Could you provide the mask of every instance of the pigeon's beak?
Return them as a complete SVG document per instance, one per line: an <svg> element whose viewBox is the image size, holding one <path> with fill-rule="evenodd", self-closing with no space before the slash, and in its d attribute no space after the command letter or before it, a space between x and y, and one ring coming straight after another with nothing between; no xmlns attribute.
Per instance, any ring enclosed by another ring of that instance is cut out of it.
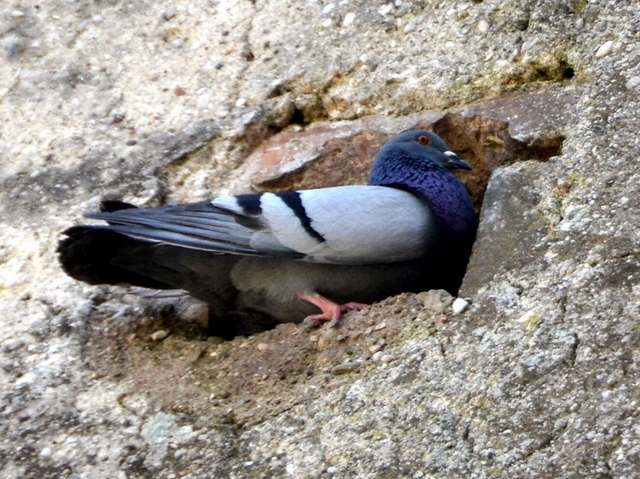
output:
<svg viewBox="0 0 640 479"><path fill-rule="evenodd" d="M453 151L444 151L445 158L444 165L448 170L458 169L471 170L472 168L471 164L470 164L456 155Z"/></svg>

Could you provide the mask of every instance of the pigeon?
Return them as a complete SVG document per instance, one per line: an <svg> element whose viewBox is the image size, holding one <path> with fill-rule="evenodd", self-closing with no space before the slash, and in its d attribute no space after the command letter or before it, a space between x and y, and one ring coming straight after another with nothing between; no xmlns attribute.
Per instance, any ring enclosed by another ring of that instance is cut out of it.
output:
<svg viewBox="0 0 640 479"><path fill-rule="evenodd" d="M471 169L471 165L454 154L440 137L428 130L403 131L382 146L375 158L367 185L354 185L295 191L227 196L194 203L142 209L120 201L104 201L99 212L86 215L89 219L102 220L107 224L74 226L64 231L57 250L62 268L69 276L92 285L105 284L182 291L207 303L209 310L209 333L226 338L251 335L274 327L281 322L328 321L335 326L347 310L362 308L396 294L442 288L455 295L460 286L476 235L477 217L468 191L450 170Z"/></svg>

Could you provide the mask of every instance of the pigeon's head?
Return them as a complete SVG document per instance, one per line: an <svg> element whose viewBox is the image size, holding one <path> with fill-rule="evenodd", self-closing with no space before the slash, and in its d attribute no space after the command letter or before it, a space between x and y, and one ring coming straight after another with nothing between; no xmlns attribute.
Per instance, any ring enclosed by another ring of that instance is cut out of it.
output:
<svg viewBox="0 0 640 479"><path fill-rule="evenodd" d="M471 170L471 165L452 152L441 138L433 132L425 130L410 130L402 133L391 139L381 148L376 156L369 179L368 185L390 186L408 189L413 191L440 188L443 183L459 183L450 170L457 169Z"/></svg>
<svg viewBox="0 0 640 479"><path fill-rule="evenodd" d="M412 158L428 160L432 161L449 170L458 169L472 170L471 165L457 156L446 144L439 136L432 132L427 130L412 130L401 133L385 144L378 154L378 157L389 156L390 160L395 156L408 156Z"/></svg>
<svg viewBox="0 0 640 479"><path fill-rule="evenodd" d="M387 142L380 150L376 156L368 182L369 185L390 187L404 190L424 199L437 219L439 227L446 231L450 239L458 239L467 235L471 231L475 232L475 226L477 220L472 201L465 187L450 170L457 169L471 169L471 165L449 150L448 146L435 133L425 130L406 131Z"/></svg>

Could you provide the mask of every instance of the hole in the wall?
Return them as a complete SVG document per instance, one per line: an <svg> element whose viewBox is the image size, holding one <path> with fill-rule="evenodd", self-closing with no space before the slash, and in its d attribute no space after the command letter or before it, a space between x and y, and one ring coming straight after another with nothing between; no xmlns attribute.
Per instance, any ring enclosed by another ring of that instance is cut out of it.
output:
<svg viewBox="0 0 640 479"><path fill-rule="evenodd" d="M290 126L291 124L304 125L305 123L305 119L304 114L301 109L296 108L293 113L290 119L289 118L289 122Z"/></svg>
<svg viewBox="0 0 640 479"><path fill-rule="evenodd" d="M521 31L525 31L529 28L530 20L529 18L524 18L522 19L516 20L515 25L517 30Z"/></svg>
<svg viewBox="0 0 640 479"><path fill-rule="evenodd" d="M241 49L240 53L240 57L244 60L248 62L250 62L254 61L255 57L254 53L248 45L246 45Z"/></svg>
<svg viewBox="0 0 640 479"><path fill-rule="evenodd" d="M275 85L267 95L267 99L271 99L276 98L285 94L289 92L290 90L286 88L281 85Z"/></svg>
<svg viewBox="0 0 640 479"><path fill-rule="evenodd" d="M295 108L288 119L284 118L282 122L268 123L264 124L264 131L261 135L266 137L275 135L280 132L287 127L291 125L303 125L307 124L304 113L300 108Z"/></svg>
<svg viewBox="0 0 640 479"><path fill-rule="evenodd" d="M566 60L559 60L556 64L548 65L539 65L531 71L531 76L528 81L553 82L560 82L572 79L576 74L574 68L569 65Z"/></svg>
<svg viewBox="0 0 640 479"><path fill-rule="evenodd" d="M480 210L489 178L495 168L526 160L546 161L551 157L561 153L564 138L559 135L538 135L530 141L525 142L512 138L508 123L483 116L464 116L460 114L445 114L437 122L427 121L413 125L411 129L418 127L431 129L443 138L452 150L473 164L474 168L471 172L461 171L455 172L471 192L476 210ZM289 173L253 183L258 189L277 190L307 189L344 184L361 184L366 183L374 156L381 145L392 136L369 130L360 132L351 136L322 142L316 159ZM306 120L302 109L295 108L288 120L289 124L302 124ZM527 114L522 111L521 116Z"/></svg>

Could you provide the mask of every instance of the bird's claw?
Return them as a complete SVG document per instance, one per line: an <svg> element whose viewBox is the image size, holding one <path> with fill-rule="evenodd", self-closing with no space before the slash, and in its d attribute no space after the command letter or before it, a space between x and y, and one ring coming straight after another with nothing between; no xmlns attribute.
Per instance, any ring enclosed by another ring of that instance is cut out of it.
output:
<svg viewBox="0 0 640 479"><path fill-rule="evenodd" d="M321 314L307 316L303 321L307 325L317 326L323 322L329 321L329 327L333 328L339 325L341 319L343 314L350 310L362 310L369 306L363 303L351 302L340 305L329 300L320 295L314 294L304 294L299 297L304 300L309 302L315 305L322 310Z"/></svg>

